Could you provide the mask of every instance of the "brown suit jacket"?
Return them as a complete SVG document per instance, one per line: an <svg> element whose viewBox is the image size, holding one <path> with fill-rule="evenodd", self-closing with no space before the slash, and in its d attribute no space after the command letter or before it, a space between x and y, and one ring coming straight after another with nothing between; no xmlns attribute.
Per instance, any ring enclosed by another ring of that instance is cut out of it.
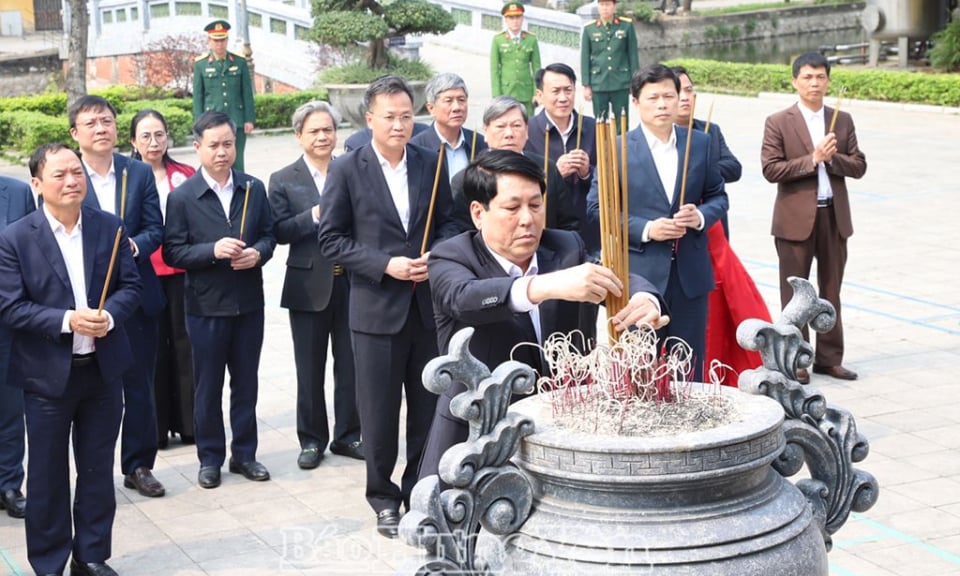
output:
<svg viewBox="0 0 960 576"><path fill-rule="evenodd" d="M805 241L812 232L817 210L817 170L812 160L815 143L811 141L805 120L796 104L770 116L766 120L761 154L762 170L767 181L778 184L772 224L772 235L790 241ZM854 124L850 114L840 111L834 130L837 138L837 151L827 168L833 194L835 213L839 232L844 239L853 234L849 200L844 177L861 178L867 167L865 156L858 147ZM828 130L834 109L824 106L825 130Z"/></svg>

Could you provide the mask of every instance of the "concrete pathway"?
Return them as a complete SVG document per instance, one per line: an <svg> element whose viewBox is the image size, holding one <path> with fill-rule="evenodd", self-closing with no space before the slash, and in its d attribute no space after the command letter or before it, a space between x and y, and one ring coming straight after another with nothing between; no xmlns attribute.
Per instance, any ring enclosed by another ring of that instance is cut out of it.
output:
<svg viewBox="0 0 960 576"><path fill-rule="evenodd" d="M871 454L861 466L879 478L882 494L873 510L855 516L836 536L830 559L833 576L960 576L960 389L954 379L960 364L960 234L954 210L958 187L952 171L960 160L954 136L960 132L959 111L846 102L844 107L853 114L869 167L865 179L850 182L855 225L843 297L847 345L846 363L860 372L861 380L845 384L814 375L811 386L821 389L830 402L850 408L871 444ZM210 491L196 487L197 460L194 447L174 443L160 454L155 472L167 488L167 497L151 501L121 487L117 471L118 510L111 563L123 576L263 575L385 575L417 556L414 550L376 535L373 515L364 500L363 463L328 454L320 468L305 472L296 467L295 386L292 350L286 314L278 306L286 253L281 247L265 270L267 309L259 407L260 457L274 476L269 483L252 483L225 473L223 487ZM777 262L769 227L775 188L762 179L758 157L765 116L792 103L791 96L748 98L703 94L700 109L714 102L713 121L722 126L729 145L745 166L742 181L730 186L732 243L757 282L772 311L777 309ZM490 95L485 59L427 44L423 55L440 70L454 70L464 75L472 91L471 124ZM299 156L291 135L257 136L248 142L247 165L262 180ZM22 523L0 514L0 574L28 574ZM25 177L25 168L6 166L0 172ZM177 156L192 162L188 151Z"/></svg>

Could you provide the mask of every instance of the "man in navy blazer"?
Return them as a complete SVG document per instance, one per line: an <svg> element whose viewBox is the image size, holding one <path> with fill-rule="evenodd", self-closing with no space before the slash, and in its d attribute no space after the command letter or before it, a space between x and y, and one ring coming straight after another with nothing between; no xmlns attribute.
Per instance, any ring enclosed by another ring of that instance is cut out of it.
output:
<svg viewBox="0 0 960 576"><path fill-rule="evenodd" d="M468 108L468 92L464 80L456 74L446 72L434 76L426 85L427 108L434 120L430 128L411 137L410 143L439 153L441 137L445 145L444 156L447 173L450 178L466 167L473 158L487 147L483 136L463 127L467 120Z"/></svg>
<svg viewBox="0 0 960 576"><path fill-rule="evenodd" d="M230 423L232 431L229 471L252 481L265 481L271 478L266 467L256 460L258 441L256 410L259 383L258 372L264 332L264 304L262 266L272 257L275 246L273 219L263 183L249 175L232 169L235 158L237 125L223 112L210 111L201 115L193 126L194 147L200 159L201 169L170 193L167 203L167 220L163 248L163 260L172 266L186 269L185 307L194 360L196 444L199 462L198 483L203 488L217 488L221 482L221 468L226 458L226 444L222 408L225 370L230 374Z"/></svg>
<svg viewBox="0 0 960 576"><path fill-rule="evenodd" d="M332 161L321 199L319 237L322 255L345 266L351 279L349 321L354 343L357 394L367 471L366 499L377 514L378 530L385 537L396 537L401 502L409 506L409 496L416 481L419 461L437 398L420 384L423 366L438 353L427 269L427 255L421 252L426 237L426 247L457 232L450 214L451 195L447 173L441 163L434 202L431 197L438 161L437 153L408 144L413 126L413 96L408 84L398 76L384 76L371 83L365 95L366 119L372 131L372 143ZM390 480L397 460L399 416L404 389L407 403L406 435L407 463L400 488Z"/></svg>
<svg viewBox="0 0 960 576"><path fill-rule="evenodd" d="M24 478L23 460L25 447L24 435L23 394L21 389L8 385L7 378L12 335L8 326L0 324L0 510L5 510L11 518L24 518L26 501L20 488ZM28 184L12 178L0 176L0 231L34 210L35 206L34 199Z"/></svg>
<svg viewBox="0 0 960 576"><path fill-rule="evenodd" d="M111 556L112 527L116 506L112 475L115 445L122 413L122 375L132 359L125 323L140 304L140 281L126 235L122 235L113 275L107 278L120 218L83 205L87 181L78 154L59 143L40 146L29 160L33 186L42 196L44 206L0 233L0 319L14 330L8 381L23 389L29 452L27 486L31 501L26 511L27 558L37 575L62 574L70 555L72 575L108 576L117 574L104 562ZM71 513L68 448L72 441L78 473ZM102 314L98 310L104 285L109 286Z"/></svg>
<svg viewBox="0 0 960 576"><path fill-rule="evenodd" d="M585 340L595 340L596 311L585 315L582 308L594 308L609 292L619 296L625 286L610 270L589 262L584 243L576 232L545 229L543 166L523 155L508 150L491 150L482 155L464 171L464 190L477 229L438 243L430 254L429 267L440 351L446 353L452 336L467 325L476 329L470 343L471 353L492 369L511 358L526 363L542 375L550 372L536 346L554 333L581 332ZM450 401L466 387L456 382L438 401L419 473L421 478L438 472L439 460L449 447L468 438L468 424L450 413ZM631 275L627 289L632 296L628 304L614 319L618 327L645 323L659 325L661 305L656 289L642 277Z"/></svg>
<svg viewBox="0 0 960 576"><path fill-rule="evenodd" d="M707 244L707 230L727 211L728 201L720 171L711 149L709 136L695 129L689 136L686 129L673 125L678 108L680 82L675 73L661 64L644 67L634 74L631 86L632 99L640 115L640 126L627 134L628 164L629 259L631 272L645 277L663 294L671 312L671 321L661 333L661 339L678 336L692 348L693 379L702 379L704 356L708 294L715 286ZM588 200L588 210L591 217L599 221L599 201L595 176ZM685 150L688 137L692 138L684 201L680 202Z"/></svg>
<svg viewBox="0 0 960 576"><path fill-rule="evenodd" d="M596 119L589 117L581 117L581 113L574 110L576 75L571 67L562 63L553 63L538 71L535 77L537 89L536 98L543 106L543 110L530 119L525 150L541 157L547 156L567 185L575 207L575 213L579 221L579 232L585 243L588 253L592 255L600 252L600 232L598 223L590 221L586 216L586 202L596 164ZM545 151L546 133L549 129L549 151Z"/></svg>
<svg viewBox="0 0 960 576"><path fill-rule="evenodd" d="M121 436L121 467L125 487L138 490L143 496L158 497L165 495L164 487L152 474L158 448L154 380L158 338L158 316L165 304L163 292L149 257L161 245L163 233L163 224L154 175L149 165L113 152L117 139L116 112L112 105L103 97L86 95L80 98L69 108L68 115L71 135L78 144L87 178L86 205L117 215L123 222L143 285L141 305L125 327L134 359L124 377L124 413ZM123 178L126 178L126 198L122 197Z"/></svg>

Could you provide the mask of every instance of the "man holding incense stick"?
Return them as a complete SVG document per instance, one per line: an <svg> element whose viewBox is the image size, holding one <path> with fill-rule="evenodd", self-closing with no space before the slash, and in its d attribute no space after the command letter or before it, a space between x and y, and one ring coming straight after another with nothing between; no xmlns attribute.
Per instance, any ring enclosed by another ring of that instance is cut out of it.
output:
<svg viewBox="0 0 960 576"><path fill-rule="evenodd" d="M563 63L552 63L536 73L535 79L537 88L536 97L543 107L542 111L530 119L525 152L547 157L557 170L569 189L580 224L579 231L586 245L588 253L594 254L600 251L599 227L586 219L586 198L589 192L596 160L595 146L596 142L595 119L574 110L576 75L571 67ZM549 130L549 139L543 136ZM549 140L549 150L544 149Z"/></svg>
<svg viewBox="0 0 960 576"><path fill-rule="evenodd" d="M763 174L768 181L777 184L777 196L774 206L772 229L779 260L781 302L785 307L793 292L786 279L792 276L808 278L814 257L817 262L819 294L834 306L837 315L836 326L830 331L817 336L813 372L844 380L856 380L858 374L842 365L844 347L840 300L841 287L847 256L847 240L853 232L849 200L845 178L862 178L867 168L865 156L859 148L853 121L848 113L824 106L823 99L830 85L830 64L821 53L809 52L798 57L792 65L793 83L799 98L798 103L767 118L761 152ZM807 370L798 370L797 380L810 379ZM805 326L804 337L809 337Z"/></svg>
<svg viewBox="0 0 960 576"><path fill-rule="evenodd" d="M642 277L631 275L628 287L612 270L589 262L583 239L571 231L545 229L544 193L546 189L541 166L529 157L507 150L489 150L467 168L462 181L475 229L436 245L429 262L440 350L445 354L453 334L467 326L475 328L470 353L492 369L511 358L526 363L543 375L550 371L538 348L551 334L581 332L584 343L596 337L596 305L610 294L618 297L626 290L632 295L626 307L612 318L617 330L644 324L657 325L666 321L656 289ZM449 447L468 438L468 424L450 413L450 400L466 389L457 382L438 401L420 471L421 478L438 473L441 457ZM595 309L588 315L582 308Z"/></svg>
<svg viewBox="0 0 960 576"><path fill-rule="evenodd" d="M428 111L434 119L432 126L411 138L410 143L433 151L439 151L441 141L444 146L444 160L448 176L452 177L466 167L473 158L487 147L483 136L474 131L463 127L467 119L468 109L468 92L464 80L458 75L445 72L434 76L427 84L425 88Z"/></svg>
<svg viewBox="0 0 960 576"><path fill-rule="evenodd" d="M122 413L124 371L134 358L125 329L140 303L140 278L120 218L84 204L88 180L76 152L58 143L40 146L30 158L31 184L42 200L42 207L5 229L0 237L0 319L14 331L8 383L23 389L28 443L27 491L30 499L25 518L27 557L36 575L62 574L69 558L72 575L116 576L116 572L104 562L111 556L112 530L116 504L112 475L115 449ZM72 505L68 451L72 442L77 474Z"/></svg>
<svg viewBox="0 0 960 576"><path fill-rule="evenodd" d="M319 241L323 257L341 263L348 272L351 284L349 318L355 353L357 400L363 434L366 469L366 499L376 514L378 533L387 538L397 537L401 503L409 510L411 492L417 479L417 470L437 396L422 387L421 376L424 365L438 354L427 267L428 249L437 241L457 233L450 212L449 179L437 153L409 144L414 116L412 91L404 79L388 74L372 81L365 94L366 120L372 136L371 143L331 161L320 203ZM406 396L406 467L399 487L391 479L397 462L401 403Z"/></svg>
<svg viewBox="0 0 960 576"><path fill-rule="evenodd" d="M121 435L121 469L124 487L136 490L145 497L162 497L166 491L152 473L158 448L154 383L155 367L159 338L158 316L167 302L149 257L160 245L163 235L163 223L154 175L149 165L114 152L117 139L116 112L111 103L102 97L86 95L78 99L67 112L71 135L78 145L87 179L87 193L84 204L119 216L129 237L129 246L138 265L142 284L142 297L140 307L129 319L125 328L134 358L125 375L123 384L124 414Z"/></svg>
<svg viewBox="0 0 960 576"><path fill-rule="evenodd" d="M186 270L185 307L194 360L195 388L195 437L200 467L197 483L204 488L216 488L221 483L221 468L226 458L225 436L222 409L222 394L225 368L230 372L230 420L232 435L229 471L252 481L264 481L270 478L267 468L256 460L258 441L256 413L259 362L264 332L264 304L262 266L272 257L275 243L272 214L263 183L247 174L230 169L235 160L237 127L225 113L207 111L194 123L192 134L201 169L171 192L167 202L167 219L162 256L169 265Z"/></svg>
<svg viewBox="0 0 960 576"><path fill-rule="evenodd" d="M708 295L714 288L714 278L707 246L706 232L727 210L728 200L709 136L697 130L691 131L673 124L678 111L680 80L671 69L659 64L643 68L634 75L631 86L632 100L640 116L640 126L627 134L629 239L629 272L644 276L662 293L671 311L671 323L660 332L661 341L672 346L668 338L675 337L684 340L691 348L693 369L690 376L697 381L702 379L704 361ZM598 220L601 216L598 183L596 176L588 200L588 215Z"/></svg>

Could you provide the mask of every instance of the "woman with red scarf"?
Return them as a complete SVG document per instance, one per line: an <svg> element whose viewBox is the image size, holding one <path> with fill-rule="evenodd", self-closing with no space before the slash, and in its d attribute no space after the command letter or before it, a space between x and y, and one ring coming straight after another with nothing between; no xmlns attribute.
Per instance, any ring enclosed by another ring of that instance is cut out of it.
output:
<svg viewBox="0 0 960 576"><path fill-rule="evenodd" d="M161 250L157 249L151 256L151 262L164 290L167 306L159 321L159 343L155 379L155 391L158 431L158 447L165 448L168 444L170 434L179 434L183 444L192 444L194 440L193 407L193 375L191 346L186 329L184 306L184 271L168 266L162 259ZM154 173L162 213L166 221L166 201L170 192L195 173L195 169L171 158L168 152L169 134L164 117L156 110L142 110L131 120L130 141L133 148L132 156L151 165Z"/></svg>

